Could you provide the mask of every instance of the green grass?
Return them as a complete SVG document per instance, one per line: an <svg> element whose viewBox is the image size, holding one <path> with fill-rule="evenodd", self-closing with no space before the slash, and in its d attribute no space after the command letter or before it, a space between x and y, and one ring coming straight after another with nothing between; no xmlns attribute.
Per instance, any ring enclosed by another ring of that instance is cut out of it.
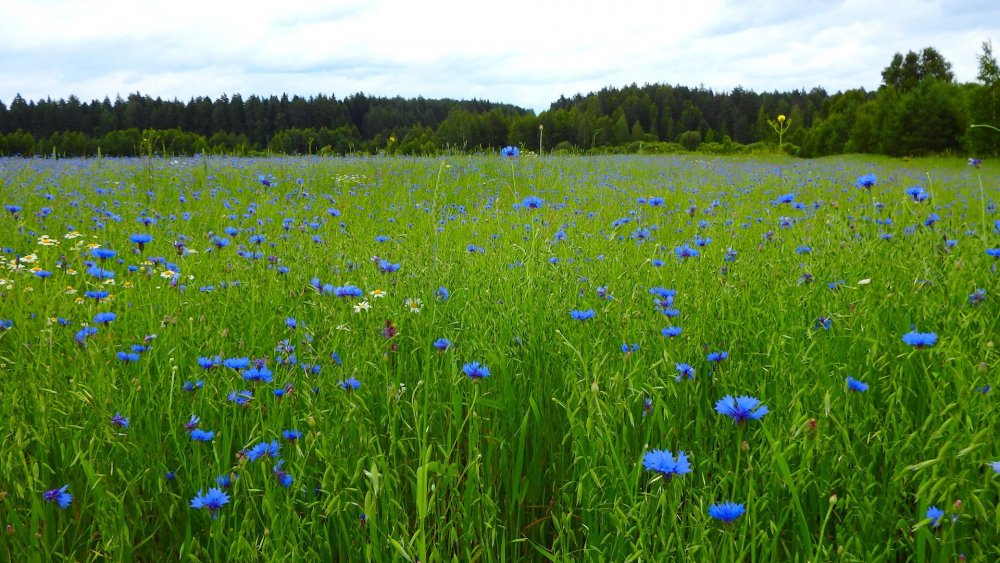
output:
<svg viewBox="0 0 1000 563"><path fill-rule="evenodd" d="M481 560L836 560L840 561L1000 559L1000 477L989 464L1000 458L998 393L977 390L996 381L1000 310L995 259L984 252L1000 245L994 225L999 175L991 162L978 171L952 159L904 161L859 157L815 161L639 157L456 159L272 159L0 160L0 203L23 208L1 215L0 318L14 324L0 333L3 433L0 442L0 551L13 560ZM200 369L199 356L266 358L274 382L251 384L230 368ZM686 452L693 471L668 479L643 469L643 454L655 448ZM740 426L713 410L724 395L756 396L771 412ZM236 477L217 519L189 503L225 473ZM276 439L293 486L285 489L272 475L275 459L247 460L239 452ZM116 272L113 286L86 274L89 243L118 251L103 267ZM370 310L354 313L357 302L313 289L310 279L363 288ZM729 500L746 505L746 514L727 526L708 517L708 505ZM73 335L103 310L118 316L79 346ZM676 318L658 312L649 288L675 289ZM713 240L694 258L679 260L673 249L700 234ZM912 328L940 336L936 346L914 350L901 340ZM192 442L184 425L194 413L215 436L210 443ZM67 484L75 499L65 511L43 499L43 492ZM489 365L491 377L470 381L461 368L474 360ZM136 363L115 356L155 334ZM254 399L242 408L226 400L230 391L253 390ZM940 527L930 527L924 515L931 504L946 511ZM512 207L529 194L546 200L539 210ZM674 381L680 361L696 368L695 380ZM853 184L865 172L879 176L870 194ZM133 232L155 237L140 253L128 240ZM903 191L916 184L932 197L916 204ZM382 274L372 257L402 264L398 273ZM281 365L279 345L294 345L295 365ZM864 394L847 391L847 375L871 385ZM972 307L967 299L976 288L987 289L986 302ZM31 253L38 259L15 272L9 263ZM100 288L114 295L101 303L82 295ZM116 411L131 419L127 430L110 423ZM729 352L717 367L705 360L711 351ZM594 319L573 321L569 311L589 309ZM431 345L442 336L455 345L442 353ZM213 250L212 235L230 238L230 246ZM362 383L355 392L338 385L352 376ZM286 428L303 431L296 442L281 439ZM675 339L660 334L670 324L684 329ZM630 238L642 226L651 230L644 243ZM774 200L792 192L802 208ZM658 207L636 202L654 195L666 200ZM388 320L399 330L390 340L382 335ZM191 393L181 385L199 379L205 386ZM53 272L46 280L31 274L32 266ZM423 300L419 313L409 311L408 298ZM39 243L42 234L61 241L54 247ZM256 246L248 229L267 238Z"/></svg>

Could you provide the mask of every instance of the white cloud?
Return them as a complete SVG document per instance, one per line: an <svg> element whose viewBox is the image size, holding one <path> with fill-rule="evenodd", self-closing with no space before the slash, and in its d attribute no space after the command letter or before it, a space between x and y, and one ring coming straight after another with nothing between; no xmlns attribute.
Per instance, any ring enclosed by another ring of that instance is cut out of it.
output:
<svg viewBox="0 0 1000 563"><path fill-rule="evenodd" d="M738 86L756 90L878 88L881 72L894 53L934 46L952 63L958 80L974 80L980 42L993 37L1000 40L1000 5L990 0L935 1L803 0L799 2L707 0L698 3L674 1L571 2L567 1L486 3L462 1L395 2L387 0L345 1L298 0L276 6L271 2L71 0L4 1L0 23L0 99L8 103L17 92L29 99L75 95L88 100L136 92L167 98L240 93L246 95L335 93L340 98L361 90L367 94L490 99L542 110L558 98L614 86L660 82L725 90Z"/></svg>

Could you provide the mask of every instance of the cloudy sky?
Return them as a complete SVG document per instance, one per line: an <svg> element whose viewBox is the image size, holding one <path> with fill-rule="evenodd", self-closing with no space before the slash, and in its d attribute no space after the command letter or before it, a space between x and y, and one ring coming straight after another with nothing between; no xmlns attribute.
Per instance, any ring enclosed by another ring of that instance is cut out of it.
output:
<svg viewBox="0 0 1000 563"><path fill-rule="evenodd" d="M727 90L739 86L756 91L825 88L831 92L857 87L878 88L881 71L896 53L933 46L952 64L958 81L974 81L981 42L992 39L1000 53L1000 0L797 0L701 0L509 1L443 0L288 0L281 2L194 0L0 0L0 100L7 104L18 93L27 99L78 97L87 100L139 92L155 97L187 99L194 96L297 94L307 96L323 93L341 98L357 92L381 96L475 98L511 103L540 112L561 96L634 83L664 83Z"/></svg>

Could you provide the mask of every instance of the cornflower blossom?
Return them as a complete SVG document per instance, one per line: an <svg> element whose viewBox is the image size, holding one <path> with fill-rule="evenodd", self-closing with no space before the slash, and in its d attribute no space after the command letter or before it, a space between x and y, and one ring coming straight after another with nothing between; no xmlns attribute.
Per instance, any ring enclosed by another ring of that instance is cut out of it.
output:
<svg viewBox="0 0 1000 563"><path fill-rule="evenodd" d="M690 464L686 454L682 451L678 451L676 457L668 450L659 450L655 449L646 452L643 457L643 465L645 469L655 472L668 479L674 476L678 476L691 472Z"/></svg>

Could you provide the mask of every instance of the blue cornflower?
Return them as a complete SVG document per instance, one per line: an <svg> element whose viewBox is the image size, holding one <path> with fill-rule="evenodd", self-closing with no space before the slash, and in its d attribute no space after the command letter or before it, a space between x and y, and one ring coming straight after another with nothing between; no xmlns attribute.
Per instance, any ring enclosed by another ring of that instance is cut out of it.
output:
<svg viewBox="0 0 1000 563"><path fill-rule="evenodd" d="M710 516L727 524L731 523L744 514L745 510L744 505L728 501L721 503L710 505L708 512Z"/></svg>
<svg viewBox="0 0 1000 563"><path fill-rule="evenodd" d="M536 209L542 207L544 204L544 200L536 196L531 195L525 198L522 202L522 207L532 209Z"/></svg>
<svg viewBox="0 0 1000 563"><path fill-rule="evenodd" d="M655 207L659 207L664 205L665 201L663 197L657 196L651 196L647 201L648 205Z"/></svg>
<svg viewBox="0 0 1000 563"><path fill-rule="evenodd" d="M388 260L382 259L378 261L378 269L383 273L391 273L395 272L399 270L401 266L399 263L390 263Z"/></svg>
<svg viewBox="0 0 1000 563"><path fill-rule="evenodd" d="M650 229L643 227L639 227L632 232L631 237L633 239L640 241L646 240L650 237L651 233Z"/></svg>
<svg viewBox="0 0 1000 563"><path fill-rule="evenodd" d="M676 475L682 475L691 472L691 468L687 457L683 451L678 451L676 458L669 450L658 450L654 449L646 452L643 457L643 465L645 469L659 473L665 478L670 478Z"/></svg>
<svg viewBox="0 0 1000 563"><path fill-rule="evenodd" d="M697 257L700 255L699 251L695 248L690 247L687 243L682 245L675 248L675 252L677 256L677 258L681 260L693 257Z"/></svg>
<svg viewBox="0 0 1000 563"><path fill-rule="evenodd" d="M8 330L12 328L14 324L12 320L10 320L0 319L0 331Z"/></svg>
<svg viewBox="0 0 1000 563"><path fill-rule="evenodd" d="M921 333L911 330L911 332L904 334L902 338L903 342L913 347L920 348L931 347L936 343L938 338L936 334L932 332L925 333Z"/></svg>
<svg viewBox="0 0 1000 563"><path fill-rule="evenodd" d="M448 289L442 286L436 290L435 295L439 300L443 301L447 301L450 297L450 293Z"/></svg>
<svg viewBox="0 0 1000 563"><path fill-rule="evenodd" d="M103 312L95 315L93 322L96 324L103 324L107 325L116 319L116 314L112 312Z"/></svg>
<svg viewBox="0 0 1000 563"><path fill-rule="evenodd" d="M487 366L478 362L471 362L463 365L463 371L469 378L474 380L484 378L490 376L490 370Z"/></svg>
<svg viewBox="0 0 1000 563"><path fill-rule="evenodd" d="M229 503L229 496L219 488L210 488L207 494L203 494L201 490L191 501L191 507L195 509L208 509L214 519L218 517L217 511L224 505Z"/></svg>
<svg viewBox="0 0 1000 563"><path fill-rule="evenodd" d="M857 178L855 185L859 188L870 189L876 183L877 179L876 174L866 174Z"/></svg>
<svg viewBox="0 0 1000 563"><path fill-rule="evenodd" d="M969 295L968 300L970 305L975 306L982 304L986 298L986 293L987 293L985 289L976 289L973 293Z"/></svg>
<svg viewBox="0 0 1000 563"><path fill-rule="evenodd" d="M96 278L101 279L115 279L115 274L113 271L104 269L96 266L90 266L84 271L89 275Z"/></svg>
<svg viewBox="0 0 1000 563"><path fill-rule="evenodd" d="M7 204L9 205L5 205L5 210L14 215L18 213L22 210L22 206Z"/></svg>
<svg viewBox="0 0 1000 563"><path fill-rule="evenodd" d="M241 391L234 391L229 393L227 397L228 401L232 402L240 406L244 405L253 399L252 393L246 389Z"/></svg>
<svg viewBox="0 0 1000 563"><path fill-rule="evenodd" d="M245 452L247 459L252 462L257 460L266 455L272 458L278 458L280 455L280 445L276 440L269 442L262 442L254 446Z"/></svg>
<svg viewBox="0 0 1000 563"><path fill-rule="evenodd" d="M433 344L434 348L440 351L445 351L449 349L452 345L451 341L445 338L438 338Z"/></svg>
<svg viewBox="0 0 1000 563"><path fill-rule="evenodd" d="M815 328L819 329L820 328L827 330L829 330L832 324L832 319L825 317L819 317L815 323Z"/></svg>
<svg viewBox="0 0 1000 563"><path fill-rule="evenodd" d="M109 249L101 248L92 249L90 253L92 257L96 258L102 261L115 257L117 254L117 252Z"/></svg>
<svg viewBox="0 0 1000 563"><path fill-rule="evenodd" d="M735 261L738 254L736 251L730 248L729 250L728 248L724 257L724 261L728 262L732 262Z"/></svg>
<svg viewBox="0 0 1000 563"><path fill-rule="evenodd" d="M65 509L69 507L72 501L73 497L68 491L68 484L57 489L53 489L45 492L43 495L44 500L49 501L56 502L61 509Z"/></svg>
<svg viewBox="0 0 1000 563"><path fill-rule="evenodd" d="M360 388L361 382L357 379L352 377L345 380L338 382L342 389L350 391L356 390Z"/></svg>
<svg viewBox="0 0 1000 563"><path fill-rule="evenodd" d="M140 359L140 355L137 353L133 353L122 351L117 351L117 359L126 363L135 362Z"/></svg>
<svg viewBox="0 0 1000 563"><path fill-rule="evenodd" d="M715 410L719 413L731 417L736 423L741 424L750 419L756 420L761 418L769 412L768 408L760 403L758 399L747 396L743 396L735 398L728 395L718 401L715 406Z"/></svg>
<svg viewBox="0 0 1000 563"><path fill-rule="evenodd" d="M390 239L390 237L385 235L377 235L374 240L377 242L382 243L388 242Z"/></svg>
<svg viewBox="0 0 1000 563"><path fill-rule="evenodd" d="M198 365L202 368L207 370L219 365L223 362L221 356L216 356L214 357L199 357L197 361Z"/></svg>
<svg viewBox="0 0 1000 563"><path fill-rule="evenodd" d="M208 431L196 428L190 431L191 438L195 441L210 442L214 438L215 432L213 431Z"/></svg>
<svg viewBox="0 0 1000 563"><path fill-rule="evenodd" d="M140 251L144 250L144 246L149 243L153 240L152 236L148 234L137 233L130 236L130 241L137 246L138 250Z"/></svg>
<svg viewBox="0 0 1000 563"><path fill-rule="evenodd" d="M630 354L639 350L639 345L635 343L631 345L626 343L622 343L621 350L623 353Z"/></svg>
<svg viewBox="0 0 1000 563"><path fill-rule="evenodd" d="M233 480L239 478L239 476L233 473L227 473L216 477L216 483L220 489L227 489L232 488Z"/></svg>
<svg viewBox="0 0 1000 563"><path fill-rule="evenodd" d="M196 415L192 414L188 422L186 422L184 426L186 431L190 432L197 428L197 427L200 422L200 418Z"/></svg>
<svg viewBox="0 0 1000 563"><path fill-rule="evenodd" d="M52 272L47 270L36 270L32 272L36 277L44 279L52 276Z"/></svg>
<svg viewBox="0 0 1000 563"><path fill-rule="evenodd" d="M574 310L570 312L571 318L582 321L586 320L591 319L596 315L593 309L587 310Z"/></svg>
<svg viewBox="0 0 1000 563"><path fill-rule="evenodd" d="M905 193L911 197L913 201L918 202L924 201L929 197L927 193L920 186L914 186L906 189Z"/></svg>
<svg viewBox="0 0 1000 563"><path fill-rule="evenodd" d="M725 351L720 351L718 352L712 352L707 355L707 361L712 362L716 362L716 363L724 361L728 358L728 353Z"/></svg>
<svg viewBox="0 0 1000 563"><path fill-rule="evenodd" d="M483 247L472 244L468 244L466 248L466 251L470 253L483 253L486 251Z"/></svg>
<svg viewBox="0 0 1000 563"><path fill-rule="evenodd" d="M294 329L298 328L298 320L293 317L287 317L285 320L285 326L288 328Z"/></svg>
<svg viewBox="0 0 1000 563"><path fill-rule="evenodd" d="M81 345L85 345L86 338L95 334L99 331L96 327L85 326L74 335L74 339L77 343Z"/></svg>
<svg viewBox="0 0 1000 563"><path fill-rule="evenodd" d="M930 525L933 527L939 527L941 524L941 519L944 515L944 511L937 507L932 505L927 509L925 518L930 520Z"/></svg>
<svg viewBox="0 0 1000 563"><path fill-rule="evenodd" d="M363 291L359 288L355 286L351 285L343 286L335 287L333 290L334 295L338 297L363 297Z"/></svg>
<svg viewBox="0 0 1000 563"><path fill-rule="evenodd" d="M84 294L85 297L93 299L99 301L109 296L109 291L100 291L94 290L96 291L86 291Z"/></svg>
<svg viewBox="0 0 1000 563"><path fill-rule="evenodd" d="M225 359L222 363L224 367L236 370L244 369L250 366L250 359L247 357L238 357L234 358L229 358ZM201 361L199 358L199 364Z"/></svg>
<svg viewBox="0 0 1000 563"><path fill-rule="evenodd" d="M985 250L985 253L989 256L999 259L1000 259L1000 247L996 248L989 248Z"/></svg>
<svg viewBox="0 0 1000 563"><path fill-rule="evenodd" d="M688 364L684 363L676 363L676 367L678 374L675 380L678 382L685 378L693 380L695 376L695 371L693 367Z"/></svg>
<svg viewBox="0 0 1000 563"><path fill-rule="evenodd" d="M806 245L802 245L796 248L796 253L799 254L807 254L811 253L812 250L810 246Z"/></svg>
<svg viewBox="0 0 1000 563"><path fill-rule="evenodd" d="M864 392L869 389L869 385L861 381L857 380L850 376L846 378L847 387L848 385L849 390L856 392Z"/></svg>
<svg viewBox="0 0 1000 563"><path fill-rule="evenodd" d="M287 488L291 486L293 482L293 477L282 469L283 463L284 465L284 460L278 460L277 464L275 465L273 470L273 474L278 482L283 486Z"/></svg>
<svg viewBox="0 0 1000 563"><path fill-rule="evenodd" d="M116 412L116 414L112 417L111 421L114 425L128 429L129 425L129 418L123 417L120 412Z"/></svg>
<svg viewBox="0 0 1000 563"><path fill-rule="evenodd" d="M506 146L501 149L501 156L505 158L515 158L519 156L519 151L518 147L512 146Z"/></svg>
<svg viewBox="0 0 1000 563"><path fill-rule="evenodd" d="M273 379L272 372L265 366L254 366L242 372L242 377L247 381L270 383Z"/></svg>
<svg viewBox="0 0 1000 563"><path fill-rule="evenodd" d="M676 317L680 315L680 310L676 308L666 305L665 300L663 301L657 302L657 304L660 308L659 311L666 316L670 318Z"/></svg>
<svg viewBox="0 0 1000 563"><path fill-rule="evenodd" d="M994 472L1000 474L1000 461L993 461L995 462L990 462L990 465Z"/></svg>
<svg viewBox="0 0 1000 563"><path fill-rule="evenodd" d="M302 437L302 432L294 429L289 429L282 432L282 437L289 441L294 441Z"/></svg>

